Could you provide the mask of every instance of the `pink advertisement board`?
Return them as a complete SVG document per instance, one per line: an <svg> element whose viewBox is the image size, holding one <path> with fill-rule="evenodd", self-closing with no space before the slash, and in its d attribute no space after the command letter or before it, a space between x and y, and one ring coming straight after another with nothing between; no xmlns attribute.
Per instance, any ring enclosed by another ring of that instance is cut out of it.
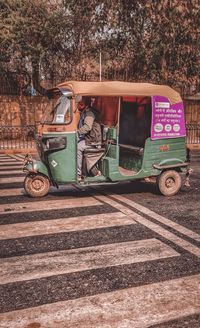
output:
<svg viewBox="0 0 200 328"><path fill-rule="evenodd" d="M169 100L165 97L161 96L153 96L152 99L152 114L151 135L151 139L153 140L157 139L182 137L186 135L185 125L184 114L183 102L178 103L174 104L170 104Z"/></svg>

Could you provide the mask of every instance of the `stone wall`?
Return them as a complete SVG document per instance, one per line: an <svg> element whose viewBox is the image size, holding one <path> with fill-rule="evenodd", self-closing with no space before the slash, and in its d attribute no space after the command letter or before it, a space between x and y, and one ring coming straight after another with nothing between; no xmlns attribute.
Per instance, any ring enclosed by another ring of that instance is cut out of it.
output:
<svg viewBox="0 0 200 328"><path fill-rule="evenodd" d="M19 125L31 125L37 123L41 120L43 114L47 109L51 110L52 106L51 102L45 97L39 96L30 97L26 96L15 96L10 95L8 96L0 96L0 125L8 125L12 126Z"/></svg>
<svg viewBox="0 0 200 328"><path fill-rule="evenodd" d="M190 98L192 99L185 99L184 103L185 111L185 115L186 123L192 123L192 124L196 123L200 124L200 98L198 99Z"/></svg>

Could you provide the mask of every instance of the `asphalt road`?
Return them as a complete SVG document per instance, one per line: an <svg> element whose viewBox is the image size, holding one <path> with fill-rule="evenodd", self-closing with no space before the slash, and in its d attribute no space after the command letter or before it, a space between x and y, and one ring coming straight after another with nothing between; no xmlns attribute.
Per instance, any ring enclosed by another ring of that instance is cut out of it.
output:
<svg viewBox="0 0 200 328"><path fill-rule="evenodd" d="M62 327L97 328L178 327L182 328L189 327L196 328L200 326L200 237L199 232L200 182L199 157L192 159L191 166L194 170L191 176L190 187L182 187L180 193L172 197L165 197L159 194L155 184L140 182L131 182L95 187L81 187L73 186L63 187L59 190L52 190L49 195L41 199L30 199L23 191L23 182L24 175L21 171L22 155L0 155L0 312L0 328L7 328L53 328Z"/></svg>

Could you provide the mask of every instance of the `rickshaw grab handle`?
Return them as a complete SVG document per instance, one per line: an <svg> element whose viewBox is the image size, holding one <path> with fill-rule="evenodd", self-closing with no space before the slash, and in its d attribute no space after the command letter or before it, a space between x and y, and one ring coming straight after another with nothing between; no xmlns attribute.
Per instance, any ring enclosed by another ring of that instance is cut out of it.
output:
<svg viewBox="0 0 200 328"><path fill-rule="evenodd" d="M154 163L153 168L160 170L168 168L184 167L185 167L189 165L189 163L187 162L183 163L179 163L170 165L162 165L164 166L155 164Z"/></svg>

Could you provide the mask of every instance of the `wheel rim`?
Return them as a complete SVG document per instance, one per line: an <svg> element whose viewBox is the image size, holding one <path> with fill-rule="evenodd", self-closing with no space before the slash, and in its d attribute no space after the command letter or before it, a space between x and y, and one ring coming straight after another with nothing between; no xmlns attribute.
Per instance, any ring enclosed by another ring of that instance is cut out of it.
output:
<svg viewBox="0 0 200 328"><path fill-rule="evenodd" d="M36 191L40 191L44 189L45 185L44 181L40 180L42 179L36 178L34 180L33 178L32 184L32 188Z"/></svg>
<svg viewBox="0 0 200 328"><path fill-rule="evenodd" d="M165 184L168 189L176 187L175 186L175 180L171 177L170 177L166 180Z"/></svg>

